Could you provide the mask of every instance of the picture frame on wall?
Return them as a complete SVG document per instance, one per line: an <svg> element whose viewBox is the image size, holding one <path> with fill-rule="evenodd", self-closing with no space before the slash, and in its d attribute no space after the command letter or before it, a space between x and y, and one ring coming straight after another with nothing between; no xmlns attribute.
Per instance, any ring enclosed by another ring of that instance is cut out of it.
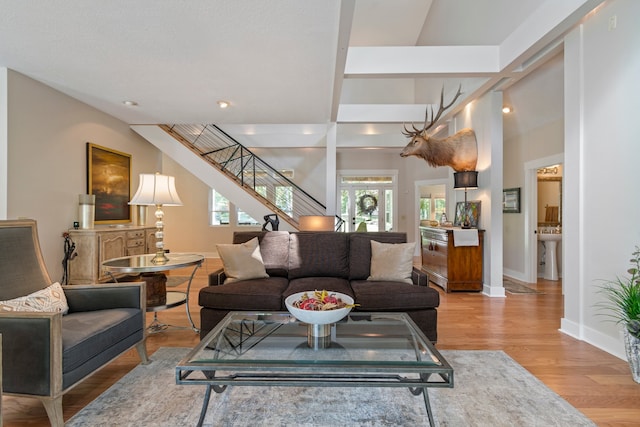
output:
<svg viewBox="0 0 640 427"><path fill-rule="evenodd" d="M128 203L131 198L131 155L88 142L86 146L87 164L87 194L95 194L95 224L108 224L125 223L131 221L131 208Z"/></svg>
<svg viewBox="0 0 640 427"><path fill-rule="evenodd" d="M508 189L503 189L503 213L521 213L520 200L520 188L512 188Z"/></svg>
<svg viewBox="0 0 640 427"><path fill-rule="evenodd" d="M454 226L458 227L463 225L465 218L468 217L469 221L469 228L477 228L479 223L481 202L479 201L468 201L465 208L465 202L457 202L456 204L454 222Z"/></svg>

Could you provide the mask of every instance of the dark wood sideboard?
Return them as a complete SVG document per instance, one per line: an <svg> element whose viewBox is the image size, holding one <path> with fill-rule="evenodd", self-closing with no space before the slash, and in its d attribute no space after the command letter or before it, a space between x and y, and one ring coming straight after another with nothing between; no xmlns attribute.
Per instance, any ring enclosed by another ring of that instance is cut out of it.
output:
<svg viewBox="0 0 640 427"><path fill-rule="evenodd" d="M454 246L453 230L449 228L431 227L420 227L421 243L422 270L428 274L430 281L443 288L446 292L457 291L483 291L483 252L484 230L478 230L479 246Z"/></svg>

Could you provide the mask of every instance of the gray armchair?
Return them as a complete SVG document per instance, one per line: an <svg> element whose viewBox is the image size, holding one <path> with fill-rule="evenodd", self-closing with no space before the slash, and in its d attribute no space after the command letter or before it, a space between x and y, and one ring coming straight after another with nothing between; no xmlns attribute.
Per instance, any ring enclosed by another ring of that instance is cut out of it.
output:
<svg viewBox="0 0 640 427"><path fill-rule="evenodd" d="M43 402L52 426L63 426L62 395L79 382L130 348L135 347L143 363L147 363L145 318L146 306L145 282L110 284L64 286L63 290L69 307L69 313L0 311L0 333L2 337L2 383L4 394L38 398ZM53 283L44 264L38 240L36 221L31 220L0 220L0 301L12 300L46 288Z"/></svg>

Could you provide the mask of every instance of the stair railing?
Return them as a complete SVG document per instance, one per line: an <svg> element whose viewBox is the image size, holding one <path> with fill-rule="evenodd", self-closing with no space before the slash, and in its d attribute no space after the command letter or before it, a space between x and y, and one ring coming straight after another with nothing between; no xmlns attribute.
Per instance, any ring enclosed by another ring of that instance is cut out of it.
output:
<svg viewBox="0 0 640 427"><path fill-rule="evenodd" d="M313 215L326 215L326 207L320 202L297 185L281 172L272 167L216 125L211 124L199 125L174 124L160 126L167 132L202 158L225 174L267 207L297 229L300 216ZM341 229L344 221L336 215L336 231Z"/></svg>

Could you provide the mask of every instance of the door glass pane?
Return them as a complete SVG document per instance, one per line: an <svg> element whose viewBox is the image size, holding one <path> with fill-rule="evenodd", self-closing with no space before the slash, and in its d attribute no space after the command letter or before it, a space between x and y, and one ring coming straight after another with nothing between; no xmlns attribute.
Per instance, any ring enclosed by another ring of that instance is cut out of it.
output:
<svg viewBox="0 0 640 427"><path fill-rule="evenodd" d="M393 202L393 191L390 189L385 189L385 203L384 207L385 213L385 218L384 231L393 231L393 205L392 200Z"/></svg>
<svg viewBox="0 0 640 427"><path fill-rule="evenodd" d="M355 198L356 202L355 217L356 231L368 231L370 232L379 231L379 212L378 203L380 194L378 190L370 189L362 189L358 190L355 190Z"/></svg>
<svg viewBox="0 0 640 427"><path fill-rule="evenodd" d="M340 195L340 216L344 223L342 230L346 232L352 231L352 224L350 216L350 204L349 191L343 188Z"/></svg>

